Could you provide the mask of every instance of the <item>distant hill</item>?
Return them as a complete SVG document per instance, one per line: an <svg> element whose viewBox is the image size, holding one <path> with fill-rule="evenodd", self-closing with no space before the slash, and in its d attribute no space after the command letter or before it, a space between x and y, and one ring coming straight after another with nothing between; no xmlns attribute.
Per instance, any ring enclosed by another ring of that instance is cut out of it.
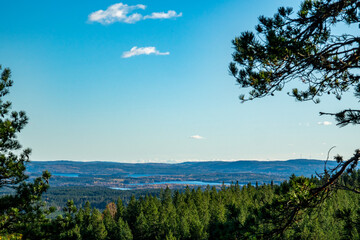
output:
<svg viewBox="0 0 360 240"><path fill-rule="evenodd" d="M45 169L54 174L76 174L84 176L125 176L130 174L167 175L196 174L223 173L245 173L268 174L286 176L290 176L291 174L309 176L313 174L323 172L325 162L321 160L297 159L292 160L282 161L236 161L232 162L222 161L194 162L187 162L175 164L157 163L128 163L106 162L88 162L66 161L32 161L27 166L27 171L32 175L40 174ZM327 164L328 168L336 165L336 161L329 161Z"/></svg>

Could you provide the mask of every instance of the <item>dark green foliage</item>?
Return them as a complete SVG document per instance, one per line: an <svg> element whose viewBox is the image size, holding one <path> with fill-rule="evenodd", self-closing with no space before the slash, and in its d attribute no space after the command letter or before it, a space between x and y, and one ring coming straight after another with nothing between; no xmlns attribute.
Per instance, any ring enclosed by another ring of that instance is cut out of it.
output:
<svg viewBox="0 0 360 240"><path fill-rule="evenodd" d="M27 181L28 177L25 173L25 164L29 162L30 149L23 149L17 139L17 135L24 127L28 123L28 119L24 111L16 112L17 111L10 112L12 103L4 99L9 92L9 88L13 85L10 69L6 68L1 72L0 87L0 189L9 188L13 190L11 194L0 196L0 236L5 236L18 233L22 234L23 238L28 239L40 239L43 233L41 229L44 224L50 221L44 216L51 211L45 209L44 204L41 200L41 196L48 188L48 182L50 175L47 171L43 172L42 176L37 178L33 182Z"/></svg>
<svg viewBox="0 0 360 240"><path fill-rule="evenodd" d="M277 13L271 18L259 16L259 24L256 28L257 34L250 32L244 32L233 40L234 49L233 60L229 67L231 73L242 88L251 88L249 94L240 96L241 101L245 101L270 95L282 90L288 81L298 81L306 87L302 89L295 88L288 94L300 101L311 100L317 103L323 94L333 94L340 100L343 93L354 87L355 97L360 98L360 77L359 73L360 63L360 44L359 31L355 30L355 35L345 33L334 36L334 29L343 24L357 28L360 21L360 4L358 0L304 0L295 15L292 9L283 7L279 8ZM341 127L350 123L355 124L360 124L360 110L353 110L349 109L333 114Z"/></svg>
<svg viewBox="0 0 360 240"><path fill-rule="evenodd" d="M137 199L133 196L127 205L123 205L121 201L109 204L101 214L88 203L77 212L70 201L63 217L55 218L50 225L57 226L57 231L52 232L52 239L65 239L60 236L67 236L71 239L191 239L222 239L227 240L246 239L359 239L360 223L360 195L351 191L338 190L318 203L316 198L312 198L310 191L324 185L321 179L315 178L309 178L292 176L289 180L277 185L266 184L255 186L249 184L241 187L237 183L227 187L223 186L220 190L208 187L204 190L188 188L181 192L168 189L162 190L159 198L150 195ZM340 179L346 186L354 186L360 175L360 170L352 173L346 174ZM294 220L290 220L295 209Z"/></svg>
<svg viewBox="0 0 360 240"><path fill-rule="evenodd" d="M354 88L355 97L360 98L360 32L355 30L353 34L345 33L334 35L339 26L344 25L358 28L360 21L360 2L356 0L303 0L296 15L291 8L280 7L275 15L271 18L259 16L259 24L256 28L257 36L252 32L244 32L233 40L234 49L233 60L230 64L229 70L242 88L250 88L248 95L241 95L240 100L245 101L272 95L277 91L281 91L288 82L298 80L305 88L294 88L289 94L299 101L313 100L317 104L323 94L334 94L340 101L342 94ZM360 193L355 185L347 186L341 183L341 176L347 172L353 172L360 159L360 150L356 150L354 156L344 162L341 156L336 156L335 159L338 165L332 168L325 168L323 173L319 175L320 179L317 185L305 178L292 177L282 193L271 202L256 210L252 218L247 219L249 226L259 225L253 232L267 238L278 236L284 237L289 227L304 220L313 209L318 207L334 192L339 189L345 189ZM337 113L319 113L323 115L333 115L340 126L360 123L360 110L347 109ZM318 222L314 222L312 226L308 226L307 231L312 231ZM300 237L313 238L301 231ZM345 215L339 212L339 216ZM318 239L322 235L316 235Z"/></svg>
<svg viewBox="0 0 360 240"><path fill-rule="evenodd" d="M59 215L52 223L50 229L47 229L48 234L47 234L49 239L70 240L77 240L81 239L81 235L79 226L77 224L76 220L74 216L77 211L77 209L74 205L73 201L68 201L67 206L62 210L64 211L64 215Z"/></svg>
<svg viewBox="0 0 360 240"><path fill-rule="evenodd" d="M123 200L122 202L121 198L118 198L116 205L115 221L116 220L120 219L118 218L123 218L125 213L125 208L123 204Z"/></svg>
<svg viewBox="0 0 360 240"><path fill-rule="evenodd" d="M56 206L59 210L66 206L68 199L73 200L75 206L79 208L84 205L87 201L91 202L92 206L100 210L105 210L107 204L111 202L116 202L120 199L124 204L128 204L133 194L135 198L145 197L148 194L159 196L160 192L160 189L129 190L125 191L116 190L103 187L82 187L78 186L64 187L52 187L44 194L43 193L43 198L49 206Z"/></svg>
<svg viewBox="0 0 360 240"><path fill-rule="evenodd" d="M95 240L97 239L102 240L106 238L107 232L104 223L103 224L101 213L96 209L92 209L89 202L88 201L85 205L84 209L80 209L78 214L76 216L78 224L79 222L80 228L80 232L83 239Z"/></svg>
<svg viewBox="0 0 360 240"><path fill-rule="evenodd" d="M127 240L131 240L133 239L133 235L129 226L122 218L119 218L117 224L115 237L113 239Z"/></svg>

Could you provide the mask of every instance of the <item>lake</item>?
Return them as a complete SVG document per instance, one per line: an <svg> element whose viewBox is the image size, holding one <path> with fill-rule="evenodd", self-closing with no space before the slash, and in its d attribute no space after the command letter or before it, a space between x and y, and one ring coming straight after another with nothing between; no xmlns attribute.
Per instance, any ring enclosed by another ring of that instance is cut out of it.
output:
<svg viewBox="0 0 360 240"><path fill-rule="evenodd" d="M209 185L211 186L222 185L222 183L212 182L194 181L165 181L163 182L144 183L140 183L128 184L131 185L148 185L165 184L173 184L190 185ZM226 185L230 185L230 183L223 183Z"/></svg>
<svg viewBox="0 0 360 240"><path fill-rule="evenodd" d="M172 184L187 185L191 185L208 186L206 185L213 186L218 186L224 184L219 182L213 182L195 181L165 181L163 182L144 183L138 183L128 184L126 185L133 186L139 186L148 185L167 184ZM132 188L120 187L110 187L110 189L119 190L133 190ZM228 186L232 185L229 183L224 183L225 184L224 185ZM240 185L242 185L241 183Z"/></svg>
<svg viewBox="0 0 360 240"><path fill-rule="evenodd" d="M51 173L51 175L55 176L70 177L79 177L79 174L67 173Z"/></svg>
<svg viewBox="0 0 360 240"><path fill-rule="evenodd" d="M136 178L145 177L156 176L160 176L171 175L169 174L130 174L126 176L129 177Z"/></svg>
<svg viewBox="0 0 360 240"><path fill-rule="evenodd" d="M115 187L110 187L110 189L119 190L133 190L131 188L127 188Z"/></svg>

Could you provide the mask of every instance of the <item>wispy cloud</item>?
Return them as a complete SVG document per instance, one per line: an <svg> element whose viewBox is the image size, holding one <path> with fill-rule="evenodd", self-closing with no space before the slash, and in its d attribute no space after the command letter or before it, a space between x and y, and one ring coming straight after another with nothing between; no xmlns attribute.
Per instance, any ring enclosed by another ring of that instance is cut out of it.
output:
<svg viewBox="0 0 360 240"><path fill-rule="evenodd" d="M152 54L157 55L168 55L171 53L169 52L162 52L158 51L155 47L139 47L135 46L129 51L127 51L123 53L122 58L128 58L139 55L148 55Z"/></svg>
<svg viewBox="0 0 360 240"><path fill-rule="evenodd" d="M205 138L199 135L194 135L190 137L190 138L198 140L204 139Z"/></svg>
<svg viewBox="0 0 360 240"><path fill-rule="evenodd" d="M155 12L150 15L148 15L144 16L144 19L167 19L181 17L182 15L182 13L177 14L175 11L171 10L170 9L167 13L163 12Z"/></svg>
<svg viewBox="0 0 360 240"><path fill-rule="evenodd" d="M117 3L110 6L105 10L99 10L89 14L88 19L91 22L98 22L102 24L111 24L115 22L122 22L131 24L137 22L141 20L150 19L165 19L174 18L182 16L182 13L179 14L172 10L170 10L167 12L154 12L149 15L144 16L139 13L130 13L137 9L146 10L146 6L142 4L133 5L129 5L121 3Z"/></svg>
<svg viewBox="0 0 360 240"><path fill-rule="evenodd" d="M332 123L328 121L324 121L322 122L318 122L318 125L322 125L327 126L332 125Z"/></svg>

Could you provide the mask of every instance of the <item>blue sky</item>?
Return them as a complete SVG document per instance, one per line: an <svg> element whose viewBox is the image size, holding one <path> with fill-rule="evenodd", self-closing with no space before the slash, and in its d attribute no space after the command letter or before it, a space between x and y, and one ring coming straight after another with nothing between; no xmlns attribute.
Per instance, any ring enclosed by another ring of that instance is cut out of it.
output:
<svg viewBox="0 0 360 240"><path fill-rule="evenodd" d="M298 6L301 1L269 0L245 1L240 0L218 1L189 1L185 0L160 1L156 0L128 1L89 0L85 1L3 1L0 19L0 64L12 69L14 84L10 96L15 110L25 110L31 121L19 136L23 145L33 149L32 160L95 160L133 162L169 162L195 160L232 160L247 159L270 160L300 158L324 158L330 146L338 146L333 152L349 156L358 146L356 127L337 128L331 118L318 116L319 111L336 111L358 105L351 92L341 101L326 97L318 106L310 102L300 103L282 93L276 96L241 104L237 97L243 92L227 72L232 52L231 40L243 31L254 29L259 15L271 16L279 6ZM318 124L327 120L331 125Z"/></svg>

